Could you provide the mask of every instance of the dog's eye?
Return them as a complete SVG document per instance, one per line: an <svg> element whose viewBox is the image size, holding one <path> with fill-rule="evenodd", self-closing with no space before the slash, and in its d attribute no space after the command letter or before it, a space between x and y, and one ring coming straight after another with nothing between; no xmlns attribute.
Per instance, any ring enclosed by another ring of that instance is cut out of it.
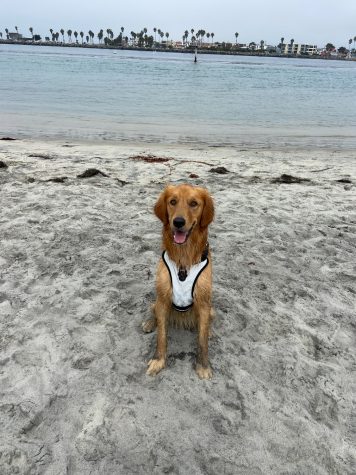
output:
<svg viewBox="0 0 356 475"><path fill-rule="evenodd" d="M178 203L177 202L175 199L171 199L173 200L170 200L170 204L173 206L174 206Z"/></svg>
<svg viewBox="0 0 356 475"><path fill-rule="evenodd" d="M193 207L195 207L199 204L194 200L190 202L190 206Z"/></svg>

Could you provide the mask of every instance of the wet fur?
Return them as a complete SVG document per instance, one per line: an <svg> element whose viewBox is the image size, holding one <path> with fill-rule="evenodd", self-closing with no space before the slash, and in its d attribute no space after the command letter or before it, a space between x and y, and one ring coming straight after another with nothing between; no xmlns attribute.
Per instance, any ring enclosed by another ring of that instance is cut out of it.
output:
<svg viewBox="0 0 356 475"><path fill-rule="evenodd" d="M213 318L213 311L211 306L212 274L211 256L209 251L209 263L200 276L195 286L193 307L186 312L178 312L172 308L172 289L170 275L162 259L159 261L156 278L156 284L157 298L151 309L153 314L152 318L143 323L143 331L148 332L153 331L157 326L157 347L154 357L149 362L148 375L155 375L165 367L167 352L167 330L169 326L193 330L198 330L198 353L196 371L201 379L211 379L212 373L208 360L208 337L210 333L210 325ZM188 269L200 261L208 240L208 226L214 218L214 203L207 190L189 185L180 185L178 186L168 186L159 197L154 209L155 214L163 222L162 237L162 248L168 252L170 258L178 265ZM185 243L180 245L175 243L173 239L173 219L178 216L184 217L187 229L193 227L190 235ZM196 209L191 207L192 199L199 204ZM172 198L177 200L177 206L170 206Z"/></svg>

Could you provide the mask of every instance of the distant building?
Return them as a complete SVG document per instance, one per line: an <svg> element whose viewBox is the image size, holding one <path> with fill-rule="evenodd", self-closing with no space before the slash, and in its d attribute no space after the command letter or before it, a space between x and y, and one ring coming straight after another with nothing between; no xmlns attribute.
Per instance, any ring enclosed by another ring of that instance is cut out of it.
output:
<svg viewBox="0 0 356 475"><path fill-rule="evenodd" d="M273 53L277 53L277 47L273 45L264 45L264 49L268 51L267 52L272 54Z"/></svg>
<svg viewBox="0 0 356 475"><path fill-rule="evenodd" d="M282 54L291 55L315 55L319 52L318 51L317 45L300 44L296 43L288 43L290 44L286 44L280 45L281 52Z"/></svg>
<svg viewBox="0 0 356 475"><path fill-rule="evenodd" d="M173 44L174 48L181 49L185 46L184 45L182 41L177 41L173 42Z"/></svg>
<svg viewBox="0 0 356 475"><path fill-rule="evenodd" d="M15 41L19 40L23 40L23 38L22 34L20 34L16 32L9 32L8 35L8 39L11 40Z"/></svg>

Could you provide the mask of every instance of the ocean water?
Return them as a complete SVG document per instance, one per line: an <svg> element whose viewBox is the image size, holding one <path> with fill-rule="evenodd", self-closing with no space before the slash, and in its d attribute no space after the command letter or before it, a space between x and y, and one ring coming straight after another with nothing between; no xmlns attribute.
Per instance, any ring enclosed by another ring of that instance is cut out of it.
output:
<svg viewBox="0 0 356 475"><path fill-rule="evenodd" d="M193 56L189 54L10 45L0 45L0 134L38 139L135 141L240 146L311 146L356 148L356 62L212 55L198 55L198 63L194 65Z"/></svg>

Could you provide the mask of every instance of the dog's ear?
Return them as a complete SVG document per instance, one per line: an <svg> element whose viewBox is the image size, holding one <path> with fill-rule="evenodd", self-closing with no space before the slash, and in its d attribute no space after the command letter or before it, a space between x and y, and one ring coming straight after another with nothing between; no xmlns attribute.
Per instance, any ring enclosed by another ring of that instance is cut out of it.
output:
<svg viewBox="0 0 356 475"><path fill-rule="evenodd" d="M167 202L168 190L168 186L161 194L158 199L154 207L154 212L157 217L162 221L164 225L168 224Z"/></svg>
<svg viewBox="0 0 356 475"><path fill-rule="evenodd" d="M201 217L200 224L202 228L206 227L213 221L214 217L214 203L212 198L209 193L205 190L202 190L203 195L204 199L204 206Z"/></svg>

